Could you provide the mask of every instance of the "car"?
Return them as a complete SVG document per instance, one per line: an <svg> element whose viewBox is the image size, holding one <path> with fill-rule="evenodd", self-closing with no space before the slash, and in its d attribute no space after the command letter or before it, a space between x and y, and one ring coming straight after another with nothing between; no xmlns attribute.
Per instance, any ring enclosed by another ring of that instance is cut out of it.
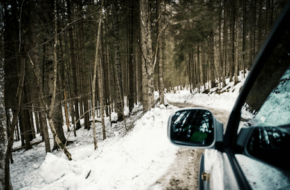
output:
<svg viewBox="0 0 290 190"><path fill-rule="evenodd" d="M175 111L169 118L168 123L167 135L171 142L175 145L183 147L206 149L204 154L201 158L199 172L199 189L220 189L239 190L262 189L290 189L290 79L290 3L287 3L284 10L275 24L263 46L258 53L250 72L238 97L229 117L226 127L214 117L214 116L209 110L201 108L186 108Z"/></svg>

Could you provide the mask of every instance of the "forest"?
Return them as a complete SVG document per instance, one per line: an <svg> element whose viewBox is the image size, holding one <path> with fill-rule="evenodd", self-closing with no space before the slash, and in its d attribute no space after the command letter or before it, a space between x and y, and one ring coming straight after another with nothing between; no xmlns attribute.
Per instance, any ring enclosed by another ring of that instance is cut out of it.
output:
<svg viewBox="0 0 290 190"><path fill-rule="evenodd" d="M244 74L250 70L255 57L262 46L279 14L283 9L287 0L133 0L0 0L0 116L1 120L0 133L0 189L12 189L9 166L13 161L12 154L14 141L20 141L23 149L28 150L33 148L33 141L39 133L45 145L43 152L62 151L69 161L73 159L67 148L71 143L63 130L72 131L74 136L78 136L78 130L82 128L90 130L94 137L94 149L98 149L95 126L97 122L102 123L102 139L106 140L105 118L115 114L117 118L110 122L122 122L129 116L124 113L124 108L128 106L129 114L139 102L143 107L143 112L150 110L157 101L164 105L164 95L177 87L188 88L192 94L195 89L205 92L214 87L220 89L225 86L227 77L237 85L239 72ZM153 98L157 92L159 98ZM126 130L130 130L124 121ZM53 144L48 140L53 138Z"/></svg>

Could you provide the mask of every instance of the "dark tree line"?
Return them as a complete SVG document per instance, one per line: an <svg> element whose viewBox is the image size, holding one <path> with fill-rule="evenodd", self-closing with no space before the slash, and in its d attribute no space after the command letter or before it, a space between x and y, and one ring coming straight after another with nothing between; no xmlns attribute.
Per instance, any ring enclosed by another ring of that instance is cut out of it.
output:
<svg viewBox="0 0 290 190"><path fill-rule="evenodd" d="M245 74L250 69L255 57L267 36L274 22L279 14L283 10L286 0L255 0L251 1L247 0L209 0L205 1L197 0L182 0L174 5L175 12L172 17L177 24L172 27L172 31L175 35L176 42L175 51L175 59L176 67L182 67L186 69L187 78L183 80L183 84L191 84L191 90L195 88L199 88L209 81L209 85L204 88L210 88L215 87L219 84L225 85L225 79L229 77L229 80L238 83L238 72L241 71ZM179 65L183 62L187 66Z"/></svg>

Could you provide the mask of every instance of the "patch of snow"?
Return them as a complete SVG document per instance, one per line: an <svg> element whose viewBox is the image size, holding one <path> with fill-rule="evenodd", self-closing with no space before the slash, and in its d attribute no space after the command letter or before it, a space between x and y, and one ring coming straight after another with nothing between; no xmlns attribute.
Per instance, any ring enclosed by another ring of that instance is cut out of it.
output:
<svg viewBox="0 0 290 190"><path fill-rule="evenodd" d="M40 175L44 180L46 183L50 183L53 182L62 177L69 171L69 167L67 161L63 158L59 158L56 156L50 153L47 153L45 160L42 164L39 171Z"/></svg>

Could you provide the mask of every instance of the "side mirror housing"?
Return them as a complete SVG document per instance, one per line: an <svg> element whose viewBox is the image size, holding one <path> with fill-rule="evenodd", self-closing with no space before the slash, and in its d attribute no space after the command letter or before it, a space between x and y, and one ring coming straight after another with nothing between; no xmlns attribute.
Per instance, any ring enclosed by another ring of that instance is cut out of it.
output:
<svg viewBox="0 0 290 190"><path fill-rule="evenodd" d="M270 127L265 126L261 127L242 128L239 134L237 141L237 145L242 151L241 153L248 157L258 160L273 166L281 169L290 171L290 167L289 163L290 157L289 151L290 137L289 131L290 125L286 126L275 127L269 126Z"/></svg>
<svg viewBox="0 0 290 190"><path fill-rule="evenodd" d="M199 148L218 149L222 148L223 136L223 124L219 122L209 110L201 108L184 108L186 109L181 109L175 112L169 117L168 124L168 137L173 144L178 146Z"/></svg>

